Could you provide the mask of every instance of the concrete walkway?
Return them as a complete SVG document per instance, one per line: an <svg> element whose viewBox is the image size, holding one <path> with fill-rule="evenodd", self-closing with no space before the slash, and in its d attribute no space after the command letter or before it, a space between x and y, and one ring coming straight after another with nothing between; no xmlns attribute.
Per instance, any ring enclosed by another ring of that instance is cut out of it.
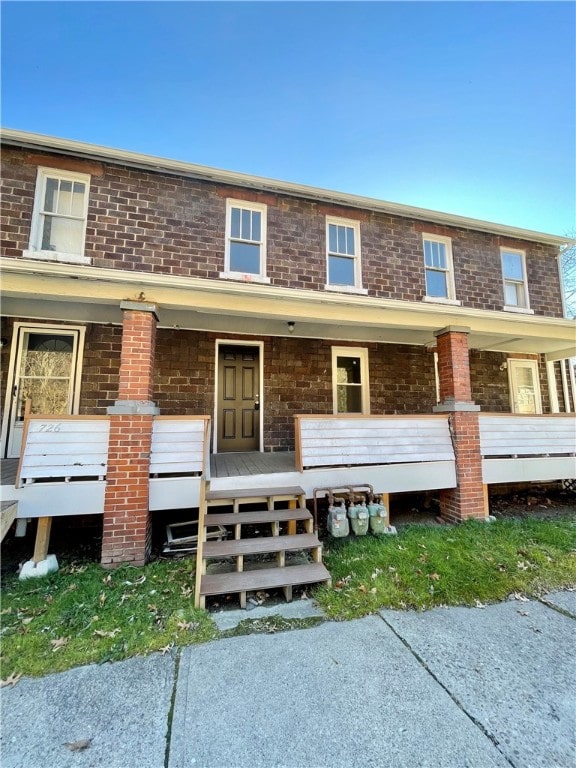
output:
<svg viewBox="0 0 576 768"><path fill-rule="evenodd" d="M27 679L2 690L2 768L270 768L284 765L288 768L417 768L490 768L494 766L573 768L576 764L575 645L576 591L548 595L547 602L509 602L477 609L455 608L418 613L383 610L380 615L345 623L326 622L314 628L267 635L249 635L186 648L174 656L155 655L112 664L85 667L37 680ZM72 751L66 744L91 739L88 749Z"/></svg>

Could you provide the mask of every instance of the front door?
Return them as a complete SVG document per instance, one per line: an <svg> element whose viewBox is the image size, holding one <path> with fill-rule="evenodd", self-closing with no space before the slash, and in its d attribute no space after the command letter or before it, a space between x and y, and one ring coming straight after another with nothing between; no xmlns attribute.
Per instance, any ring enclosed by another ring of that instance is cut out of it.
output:
<svg viewBox="0 0 576 768"><path fill-rule="evenodd" d="M259 362L259 348L255 346L220 345L218 360L218 425L217 452L244 451L255 451L260 449L259 440L260 429Z"/></svg>
<svg viewBox="0 0 576 768"><path fill-rule="evenodd" d="M9 378L3 433L5 440L5 455L9 458L19 457L21 451L25 404L30 399L30 413L35 414L59 415L77 412L79 389L78 385L81 351L85 328L71 329L64 327L35 326L16 323L14 330L14 347Z"/></svg>
<svg viewBox="0 0 576 768"><path fill-rule="evenodd" d="M539 382L537 360L508 359L508 369L512 412L520 414L542 414L542 409Z"/></svg>

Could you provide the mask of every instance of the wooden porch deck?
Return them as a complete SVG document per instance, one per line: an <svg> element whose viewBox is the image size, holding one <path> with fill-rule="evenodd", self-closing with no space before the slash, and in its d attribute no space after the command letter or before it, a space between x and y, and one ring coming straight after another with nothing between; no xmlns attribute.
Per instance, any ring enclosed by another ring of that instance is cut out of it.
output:
<svg viewBox="0 0 576 768"><path fill-rule="evenodd" d="M275 474L296 471L294 452L278 452L274 453L250 452L243 452L239 453L231 453L211 454L210 459L211 477L214 478L247 476L265 474Z"/></svg>
<svg viewBox="0 0 576 768"><path fill-rule="evenodd" d="M16 457L11 459L2 459L0 463L0 478L1 476L0 484L3 486L14 486L15 483L19 460Z"/></svg>
<svg viewBox="0 0 576 768"><path fill-rule="evenodd" d="M244 453L230 453L214 454L210 456L211 475L213 478L246 476L262 474L271 474L295 471L295 452L264 453L258 452L246 452ZM3 459L0 466L2 486L14 486L18 465L18 459Z"/></svg>

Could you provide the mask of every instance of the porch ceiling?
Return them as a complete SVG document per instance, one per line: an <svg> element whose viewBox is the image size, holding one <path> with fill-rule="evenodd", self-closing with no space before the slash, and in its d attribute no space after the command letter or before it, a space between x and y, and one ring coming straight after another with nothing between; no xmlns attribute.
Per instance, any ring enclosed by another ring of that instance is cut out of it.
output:
<svg viewBox="0 0 576 768"><path fill-rule="evenodd" d="M292 337L423 345L435 345L434 331L449 325L470 327L470 346L474 349L547 354L549 360L576 355L576 334L574 322L564 319L471 309L463 307L379 299L342 293L325 293L279 288L274 286L141 273L122 272L74 265L48 264L25 260L2 259L3 294L2 313L8 316L77 322L122 324L120 301L142 301L158 304L160 327L253 335L289 336L287 322L295 322Z"/></svg>

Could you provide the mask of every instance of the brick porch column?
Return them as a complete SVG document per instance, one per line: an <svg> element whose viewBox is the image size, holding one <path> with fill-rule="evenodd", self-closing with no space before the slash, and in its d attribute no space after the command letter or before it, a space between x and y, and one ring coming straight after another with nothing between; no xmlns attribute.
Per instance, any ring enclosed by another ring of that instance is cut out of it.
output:
<svg viewBox="0 0 576 768"><path fill-rule="evenodd" d="M123 314L123 327L118 400L107 410L110 417L110 434L107 479L105 495L101 564L110 567L126 562L142 566L150 556L151 532L149 509L149 471L153 416L160 411L151 400L153 389L153 375L157 318L155 305L126 301L121 303Z"/></svg>
<svg viewBox="0 0 576 768"><path fill-rule="evenodd" d="M489 514L486 506L482 476L482 461L480 447L479 422L478 415L480 408L472 402L468 345L468 328L456 326L448 326L436 332L440 390L440 404L433 409L435 412L448 413L452 435L456 461L457 488L451 489L443 489L440 493L441 517L452 522L461 521L472 518L484 518Z"/></svg>

